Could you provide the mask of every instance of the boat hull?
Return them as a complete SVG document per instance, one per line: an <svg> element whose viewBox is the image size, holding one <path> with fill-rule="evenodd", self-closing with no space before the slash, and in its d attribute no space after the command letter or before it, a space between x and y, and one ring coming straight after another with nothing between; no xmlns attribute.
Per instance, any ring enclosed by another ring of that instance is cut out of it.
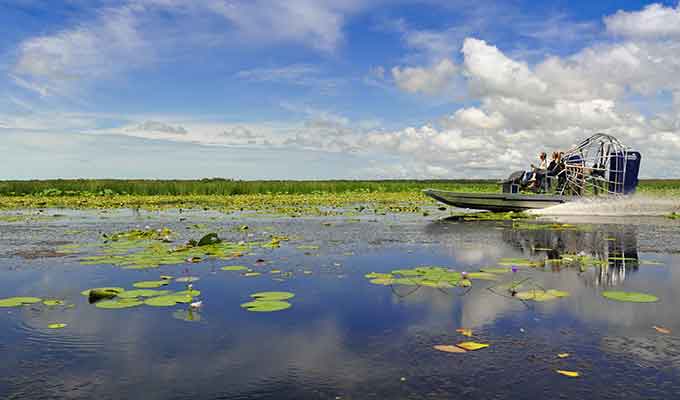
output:
<svg viewBox="0 0 680 400"><path fill-rule="evenodd" d="M533 195L502 193L470 193L454 192L432 189L425 189L422 193L444 204L455 207L499 212L514 211L524 211L534 209L541 209L564 203L573 200L573 196L545 195L538 194Z"/></svg>

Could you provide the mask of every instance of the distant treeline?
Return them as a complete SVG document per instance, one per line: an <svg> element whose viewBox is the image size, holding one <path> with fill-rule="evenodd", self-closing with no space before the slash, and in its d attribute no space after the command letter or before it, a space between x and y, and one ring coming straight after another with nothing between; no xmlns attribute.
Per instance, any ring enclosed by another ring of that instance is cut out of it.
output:
<svg viewBox="0 0 680 400"><path fill-rule="evenodd" d="M229 195L252 194L294 194L364 192L404 192L415 191L430 187L454 190L485 191L496 191L498 187L496 180L372 180L368 181L346 180L320 180L316 181L276 180L248 181L213 178L196 180L130 180L108 179L74 179L11 181L0 181L0 194L5 196L28 195L56 196L107 195L129 194L134 195Z"/></svg>
<svg viewBox="0 0 680 400"><path fill-rule="evenodd" d="M208 178L197 180L133 180L111 179L71 179L16 181L0 181L0 196L36 195L41 196L77 196L90 195L95 196L118 195L224 195L259 194L299 194L365 192L411 192L429 188L435 188L456 191L485 192L495 192L499 190L497 180L341 180L273 180L247 181L218 178ZM680 179L651 179L640 181L639 192L680 194Z"/></svg>

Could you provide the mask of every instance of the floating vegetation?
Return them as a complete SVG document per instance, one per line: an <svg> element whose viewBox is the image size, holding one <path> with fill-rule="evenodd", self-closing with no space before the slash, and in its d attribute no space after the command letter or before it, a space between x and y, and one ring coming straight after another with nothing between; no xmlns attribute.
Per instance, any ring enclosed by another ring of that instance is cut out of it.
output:
<svg viewBox="0 0 680 400"><path fill-rule="evenodd" d="M468 279L489 280L496 280L499 278L494 273L486 272L470 272L465 275Z"/></svg>
<svg viewBox="0 0 680 400"><path fill-rule="evenodd" d="M268 292L260 292L252 294L249 296L259 301L276 301L287 300L295 297L295 294L290 292L283 292L272 291Z"/></svg>
<svg viewBox="0 0 680 400"><path fill-rule="evenodd" d="M468 328L459 328L455 330L457 331L455 332L459 333L464 336L471 337L472 337L472 330Z"/></svg>
<svg viewBox="0 0 680 400"><path fill-rule="evenodd" d="M9 298L0 299L0 307L18 307L24 305L34 304L42 301L42 299L35 297L11 297Z"/></svg>
<svg viewBox="0 0 680 400"><path fill-rule="evenodd" d="M379 285L402 285L423 286L437 288L452 288L457 286L464 280L461 272L452 271L443 267L429 266L423 266L410 269L396 269L388 273L380 273L372 272L365 275L371 283Z"/></svg>
<svg viewBox="0 0 680 400"><path fill-rule="evenodd" d="M238 266L226 266L219 268L223 271L245 271L249 269L248 267L244 266L236 265Z"/></svg>
<svg viewBox="0 0 680 400"><path fill-rule="evenodd" d="M124 289L119 287L102 287L100 288L94 288L85 290L81 292L81 295L88 297L90 303L94 303L100 300L105 299L109 299L114 298L124 291Z"/></svg>
<svg viewBox="0 0 680 400"><path fill-rule="evenodd" d="M61 329L66 327L68 325L65 323L52 323L47 326L50 329Z"/></svg>
<svg viewBox="0 0 680 400"><path fill-rule="evenodd" d="M561 359L567 358L571 355L570 354L565 352L563 353L559 353L558 352L557 357Z"/></svg>
<svg viewBox="0 0 680 400"><path fill-rule="evenodd" d="M453 345L436 345L432 347L437 350L442 352L453 353L465 353L468 351L460 347Z"/></svg>
<svg viewBox="0 0 680 400"><path fill-rule="evenodd" d="M584 225L563 224L557 223L535 223L513 222L512 228L516 230L554 230L558 231L565 230L589 230L590 226Z"/></svg>
<svg viewBox="0 0 680 400"><path fill-rule="evenodd" d="M602 296L608 299L622 302L645 303L649 303L656 302L660 299L654 295L636 292L614 291L602 291Z"/></svg>
<svg viewBox="0 0 680 400"><path fill-rule="evenodd" d="M557 373L561 375L573 378L581 376L579 372L563 370L556 370Z"/></svg>
<svg viewBox="0 0 680 400"><path fill-rule="evenodd" d="M518 292L515 295L518 299L525 300L541 302L553 300L564 297L567 297L571 294L567 293L569 292L552 289L546 290L538 289L529 290Z"/></svg>
<svg viewBox="0 0 680 400"><path fill-rule="evenodd" d="M543 265L542 263L524 258L500 258L497 265L504 266L530 267L535 267Z"/></svg>
<svg viewBox="0 0 680 400"><path fill-rule="evenodd" d="M115 298L117 299L105 300L99 301L95 303L95 307L103 309L121 309L135 307L144 304L144 302L139 300L135 298Z"/></svg>
<svg viewBox="0 0 680 400"><path fill-rule="evenodd" d="M468 351L473 351L478 350L489 347L491 345L487 344L470 341L466 342L458 343L456 346Z"/></svg>
<svg viewBox="0 0 680 400"><path fill-rule="evenodd" d="M201 278L194 276L186 276L184 277L180 277L175 279L175 282L184 283L189 283L198 281Z"/></svg>
<svg viewBox="0 0 680 400"><path fill-rule="evenodd" d="M47 299L42 301L42 303L47 306L54 306L63 305L66 303L62 300L56 299Z"/></svg>
<svg viewBox="0 0 680 400"><path fill-rule="evenodd" d="M502 274L506 273L511 272L511 268L501 267L486 267L479 270L481 271L481 272L493 274Z"/></svg>
<svg viewBox="0 0 680 400"><path fill-rule="evenodd" d="M290 292L274 291L269 291L265 292L259 292L251 294L250 297L255 300L241 304L241 307L248 311L257 312L271 312L284 310L293 307L291 303L284 301L295 297L295 294Z"/></svg>
<svg viewBox="0 0 680 400"><path fill-rule="evenodd" d="M245 277L256 277L261 275L261 273L259 272L254 272L250 271L252 272L247 272L242 275Z"/></svg>
<svg viewBox="0 0 680 400"><path fill-rule="evenodd" d="M157 281L141 281L133 283L133 287L143 289L159 288L159 287L168 285L170 281L166 280L161 280Z"/></svg>
<svg viewBox="0 0 680 400"><path fill-rule="evenodd" d="M222 259L231 259L238 257L247 252L258 243L233 243L220 240L216 233L208 233L198 240L190 240L184 245L172 247L169 238L173 233L166 228L158 230L136 230L118 233L104 237L104 243L99 244L94 247L100 254L81 258L81 264L86 265L110 264L127 269L142 269L157 268L162 265L182 264L186 262L197 263L211 257ZM73 252L73 248L68 250Z"/></svg>
<svg viewBox="0 0 680 400"><path fill-rule="evenodd" d="M160 307L164 307L173 306L179 303L186 304L192 302L193 298L191 295L184 293L175 293L156 297L152 297L143 301L144 304L151 306Z"/></svg>
<svg viewBox="0 0 680 400"><path fill-rule="evenodd" d="M248 311L255 312L272 312L284 310L293 307L291 303L284 301L266 301L257 300L241 304L241 307Z"/></svg>
<svg viewBox="0 0 680 400"><path fill-rule="evenodd" d="M132 290L124 291L118 294L118 297L123 299L145 297L150 297L166 295L173 292L166 290L141 289L140 289L136 290Z"/></svg>

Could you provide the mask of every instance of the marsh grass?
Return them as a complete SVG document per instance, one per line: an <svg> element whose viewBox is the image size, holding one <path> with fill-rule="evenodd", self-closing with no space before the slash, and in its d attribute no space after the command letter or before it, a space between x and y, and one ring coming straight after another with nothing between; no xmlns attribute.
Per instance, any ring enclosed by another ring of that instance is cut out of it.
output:
<svg viewBox="0 0 680 400"><path fill-rule="evenodd" d="M15 196L28 195L51 196L114 195L120 194L145 196L212 195L279 194L313 194L318 193L377 192L391 193L398 192L413 192L428 188L434 188L446 190L461 190L479 192L494 192L498 190L497 180L385 180L365 181L343 180L307 181L277 181L273 180L263 181L245 181L214 178L197 180L130 180L96 179L0 181L0 196Z"/></svg>

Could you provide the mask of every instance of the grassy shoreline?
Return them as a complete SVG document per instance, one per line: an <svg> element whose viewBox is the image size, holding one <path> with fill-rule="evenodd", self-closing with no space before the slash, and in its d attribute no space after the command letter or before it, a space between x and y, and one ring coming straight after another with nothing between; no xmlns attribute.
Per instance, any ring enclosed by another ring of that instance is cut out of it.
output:
<svg viewBox="0 0 680 400"><path fill-rule="evenodd" d="M428 187L447 190L469 192L499 192L497 181L430 180L426 181L234 181L211 179L198 181L61 180L47 181L0 181L0 209L70 208L74 209L95 208L138 208L142 209L197 208L208 208L229 212L248 211L279 213L299 215L333 213L337 211L363 207L374 212L421 212L424 208L436 206L435 202L422 194L421 190ZM671 197L680 196L680 180L642 180L638 188L639 194L657 197ZM118 190L126 188L132 192L117 193L112 187Z"/></svg>

